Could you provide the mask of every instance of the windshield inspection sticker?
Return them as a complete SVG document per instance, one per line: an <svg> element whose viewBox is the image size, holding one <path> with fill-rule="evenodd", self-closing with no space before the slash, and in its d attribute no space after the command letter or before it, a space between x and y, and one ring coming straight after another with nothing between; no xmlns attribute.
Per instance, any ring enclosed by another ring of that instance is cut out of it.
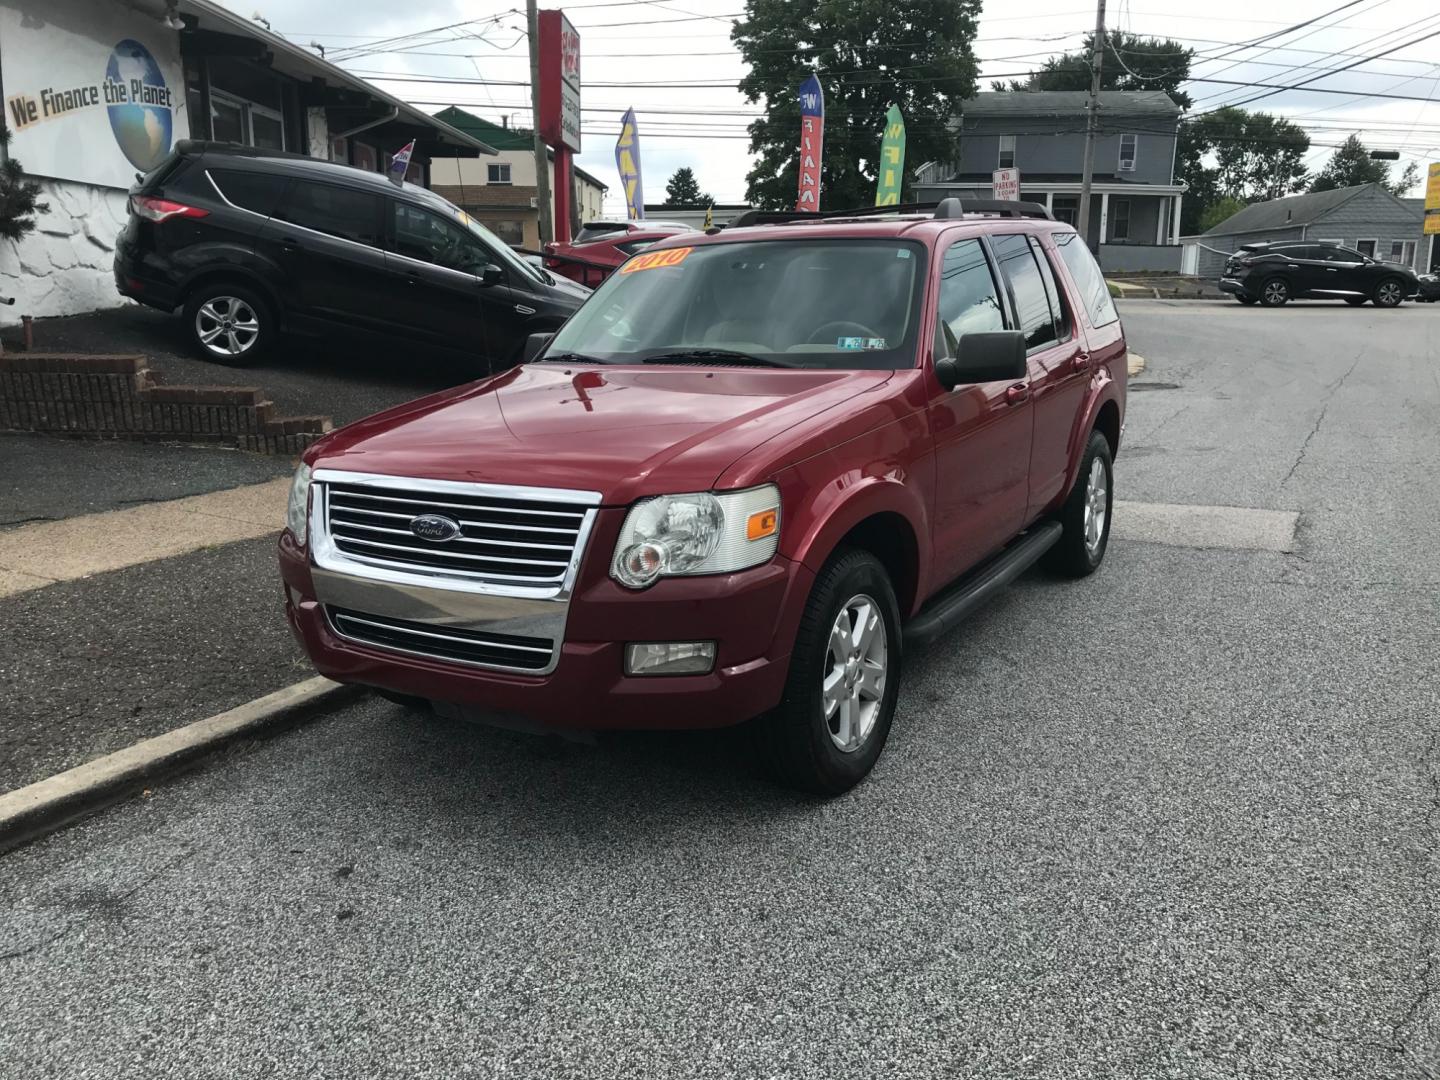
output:
<svg viewBox="0 0 1440 1080"><path fill-rule="evenodd" d="M679 265L694 249L690 247L683 247L639 254L627 261L620 269L620 274L628 274L638 271Z"/></svg>
<svg viewBox="0 0 1440 1080"><path fill-rule="evenodd" d="M843 350L883 350L887 347L886 338L842 337L837 340L837 348Z"/></svg>

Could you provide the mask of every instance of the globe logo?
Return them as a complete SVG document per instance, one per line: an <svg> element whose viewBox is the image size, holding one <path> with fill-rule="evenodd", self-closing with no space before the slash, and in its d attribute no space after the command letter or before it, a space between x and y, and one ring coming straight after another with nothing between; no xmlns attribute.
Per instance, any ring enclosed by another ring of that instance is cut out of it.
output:
<svg viewBox="0 0 1440 1080"><path fill-rule="evenodd" d="M172 109L167 105L145 103L148 100L169 100L169 94L164 77L153 56L144 45L132 39L124 39L115 46L106 68L106 81L125 87L125 103L107 105L108 115L117 143L127 159L138 171L147 172L157 167L171 148L173 122Z"/></svg>

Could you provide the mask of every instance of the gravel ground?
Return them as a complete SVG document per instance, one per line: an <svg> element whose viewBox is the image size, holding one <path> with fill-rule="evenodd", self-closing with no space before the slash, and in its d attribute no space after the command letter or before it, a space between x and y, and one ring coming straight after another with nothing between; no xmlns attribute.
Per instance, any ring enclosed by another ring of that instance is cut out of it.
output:
<svg viewBox="0 0 1440 1080"><path fill-rule="evenodd" d="M1132 342L1151 362L1143 380L1178 386L1134 395L1116 485L1127 499L1300 510L1300 549L1293 554L1115 543L1101 573L1079 584L1032 576L910 664L891 743L873 778L844 798L821 804L779 792L752 774L739 733L628 737L579 748L414 716L374 699L225 761L0 860L0 1059L21 1076L852 1077L1425 1078L1440 1073L1440 971L1435 964L1440 800L1434 499L1440 384L1435 375L1438 318L1424 311L1280 310L1163 302L1123 307Z"/></svg>

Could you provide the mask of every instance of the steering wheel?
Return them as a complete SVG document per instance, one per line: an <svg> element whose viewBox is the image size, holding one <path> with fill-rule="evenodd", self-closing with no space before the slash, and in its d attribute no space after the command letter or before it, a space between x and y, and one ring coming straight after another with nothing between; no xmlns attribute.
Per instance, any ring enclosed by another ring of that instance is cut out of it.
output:
<svg viewBox="0 0 1440 1080"><path fill-rule="evenodd" d="M840 337L880 338L881 336L872 329L856 322L838 320L825 323L813 331L807 343L812 344L820 344L835 340Z"/></svg>

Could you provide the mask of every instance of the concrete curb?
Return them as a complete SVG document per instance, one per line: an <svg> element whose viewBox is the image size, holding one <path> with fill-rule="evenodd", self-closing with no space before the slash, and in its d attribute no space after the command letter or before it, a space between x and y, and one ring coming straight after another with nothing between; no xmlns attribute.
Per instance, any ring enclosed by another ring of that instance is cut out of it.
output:
<svg viewBox="0 0 1440 1080"><path fill-rule="evenodd" d="M138 791L152 781L174 773L236 741L281 729L342 705L362 692L359 686L341 684L317 676L216 715L141 742L30 785L0 795L0 852L25 843Z"/></svg>

